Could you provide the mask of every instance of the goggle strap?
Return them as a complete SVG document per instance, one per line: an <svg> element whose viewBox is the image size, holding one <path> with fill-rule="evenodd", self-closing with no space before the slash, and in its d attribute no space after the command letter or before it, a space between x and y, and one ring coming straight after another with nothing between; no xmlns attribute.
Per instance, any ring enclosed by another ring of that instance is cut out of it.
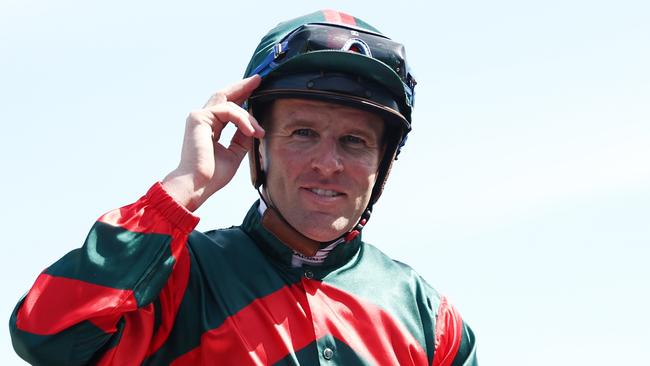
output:
<svg viewBox="0 0 650 366"><path fill-rule="evenodd" d="M260 64L251 73L251 75L258 74L263 77L270 73L274 69L279 65L273 61L277 59L287 51L288 41L284 41L281 43L275 44L273 48Z"/></svg>

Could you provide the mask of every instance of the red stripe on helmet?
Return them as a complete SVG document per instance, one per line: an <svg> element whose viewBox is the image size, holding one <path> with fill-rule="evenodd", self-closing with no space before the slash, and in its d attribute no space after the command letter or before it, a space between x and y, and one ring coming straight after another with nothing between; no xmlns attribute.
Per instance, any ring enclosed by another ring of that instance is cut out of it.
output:
<svg viewBox="0 0 650 366"><path fill-rule="evenodd" d="M351 25L356 25L356 19L352 16L348 14L344 13L339 13L340 16L343 23Z"/></svg>
<svg viewBox="0 0 650 366"><path fill-rule="evenodd" d="M352 16L348 14L340 12L330 9L326 9L322 11L326 21L334 23L352 25L356 25L356 19Z"/></svg>

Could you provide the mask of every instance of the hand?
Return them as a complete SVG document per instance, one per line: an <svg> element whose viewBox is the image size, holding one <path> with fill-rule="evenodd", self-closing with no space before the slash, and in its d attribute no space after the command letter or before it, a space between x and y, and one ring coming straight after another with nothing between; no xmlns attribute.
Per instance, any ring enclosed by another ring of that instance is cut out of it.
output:
<svg viewBox="0 0 650 366"><path fill-rule="evenodd" d="M240 106L259 85L262 77L255 75L238 82L214 94L208 101L202 109L191 112L187 118L181 155L181 160L177 168L171 172L164 178L162 183L168 193L189 210L194 211L212 195L230 182L247 152L252 146L253 137L262 138L265 132L253 116ZM237 129L227 148L218 142L224 126L229 122L233 123Z"/></svg>

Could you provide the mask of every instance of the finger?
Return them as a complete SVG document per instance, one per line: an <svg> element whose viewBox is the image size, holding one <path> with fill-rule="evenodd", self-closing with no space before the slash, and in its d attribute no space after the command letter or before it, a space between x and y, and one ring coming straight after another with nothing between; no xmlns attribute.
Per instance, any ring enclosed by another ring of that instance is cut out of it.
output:
<svg viewBox="0 0 650 366"><path fill-rule="evenodd" d="M232 101L237 104L242 104L245 99L258 87L261 81L261 77L258 75L255 75L239 81L213 94L205 104L204 108L228 101Z"/></svg>
<svg viewBox="0 0 650 366"><path fill-rule="evenodd" d="M214 119L220 122L222 128L228 122L234 123L238 130L240 130L247 136L253 136L258 138L262 138L265 132L258 122L253 116L233 102L226 102L204 109L208 112L212 114ZM220 128L216 125L212 127L215 131Z"/></svg>
<svg viewBox="0 0 650 366"><path fill-rule="evenodd" d="M203 108L205 108L222 103L226 102L227 98L224 93L223 93L219 91L212 95L204 105Z"/></svg>
<svg viewBox="0 0 650 366"><path fill-rule="evenodd" d="M232 85L223 90L223 92L226 96L228 100L233 102L239 105L243 103L250 95L260 84L262 79L259 75L255 74Z"/></svg>
<svg viewBox="0 0 650 366"><path fill-rule="evenodd" d="M238 162L242 160L246 154L252 147L253 143L253 139L245 135L238 129L233 136L229 145L228 150L234 155Z"/></svg>

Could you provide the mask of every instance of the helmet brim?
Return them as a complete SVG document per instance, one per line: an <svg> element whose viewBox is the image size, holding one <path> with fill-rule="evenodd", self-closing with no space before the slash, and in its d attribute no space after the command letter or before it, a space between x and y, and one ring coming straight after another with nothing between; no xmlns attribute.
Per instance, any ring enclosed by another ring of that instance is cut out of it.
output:
<svg viewBox="0 0 650 366"><path fill-rule="evenodd" d="M299 55L279 64L271 73L262 77L279 77L284 74L289 74L305 72L339 72L360 77L380 85L393 95L399 106L398 114L410 125L411 114L411 107L408 102L404 84L397 73L383 62L364 55L348 51L320 50Z"/></svg>

